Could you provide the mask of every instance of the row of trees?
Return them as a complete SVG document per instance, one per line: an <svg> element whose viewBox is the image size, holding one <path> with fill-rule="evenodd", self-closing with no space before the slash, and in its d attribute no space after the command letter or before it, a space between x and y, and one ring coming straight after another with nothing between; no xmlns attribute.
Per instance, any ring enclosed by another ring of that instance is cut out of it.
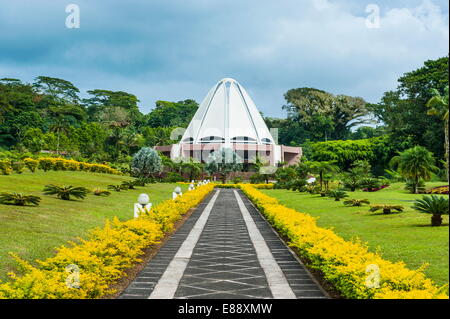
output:
<svg viewBox="0 0 450 319"><path fill-rule="evenodd" d="M97 161L128 161L130 156L146 145L163 145L173 143L170 135L174 127L186 127L199 105L193 100L176 102L156 101L156 107L149 113L144 115L140 112L137 104L140 100L134 95L126 92L98 89L86 91L90 97L81 99L79 90L73 83L62 79L40 76L32 84L24 83L17 79L4 78L0 80L0 147L4 149L12 149L37 153L43 150L87 158Z"/></svg>

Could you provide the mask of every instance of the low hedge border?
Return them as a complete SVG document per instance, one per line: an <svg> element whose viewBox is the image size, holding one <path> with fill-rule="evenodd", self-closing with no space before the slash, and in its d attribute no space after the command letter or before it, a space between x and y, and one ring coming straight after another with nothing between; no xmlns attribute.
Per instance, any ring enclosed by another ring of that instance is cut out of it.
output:
<svg viewBox="0 0 450 319"><path fill-rule="evenodd" d="M187 192L174 200L167 200L157 205L139 218L122 222L115 218L111 221L107 221L104 227L93 229L86 240L80 239L80 243L69 243L69 246L63 246L58 249L56 255L43 261L37 261L39 265L36 268L16 255L12 255L18 262L23 274L19 275L10 272L11 280L5 283L0 283L0 299L74 299L97 298L116 292L109 286L125 275L125 270L140 261L140 257L146 248L157 243L166 233L172 230L175 222L191 209L199 204L214 188L213 184L208 184L191 191Z"/></svg>
<svg viewBox="0 0 450 319"><path fill-rule="evenodd" d="M318 227L315 218L282 205L277 200L258 191L254 185L240 184L239 187L258 208L276 230L289 240L288 244L298 249L301 255L310 261L309 266L313 269L319 270L323 274L326 281L333 285L344 298L359 299L448 299L446 292L448 284L441 287L435 286L432 280L426 277L422 271L425 266L415 270L408 269L403 262L391 262L383 259L380 254L370 252L367 246L359 241L346 241L331 230Z"/></svg>

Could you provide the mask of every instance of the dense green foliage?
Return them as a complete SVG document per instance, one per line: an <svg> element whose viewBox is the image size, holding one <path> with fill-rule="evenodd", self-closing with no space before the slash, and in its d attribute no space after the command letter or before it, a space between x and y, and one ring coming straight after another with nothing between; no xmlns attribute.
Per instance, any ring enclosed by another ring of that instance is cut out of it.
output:
<svg viewBox="0 0 450 319"><path fill-rule="evenodd" d="M43 150L62 155L68 155L75 158L96 161L122 162L129 163L131 156L144 146L149 146L169 144L178 140L180 136L170 136L174 127L186 127L198 107L197 103L192 100L174 102L156 101L156 107L149 113L144 115L139 110L138 105L139 99L134 95L126 92L95 89L87 91L89 97L81 100L79 89L72 83L62 79L40 76L33 83L29 84L16 79L0 79L0 149L16 150L20 152L28 151L34 153L38 153Z"/></svg>
<svg viewBox="0 0 450 319"><path fill-rule="evenodd" d="M148 177L153 175L153 174L161 172L163 167L162 165L162 161L158 153L153 149L149 147L144 147L136 153L133 157L131 166L132 168L132 173L136 176L141 176Z"/></svg>

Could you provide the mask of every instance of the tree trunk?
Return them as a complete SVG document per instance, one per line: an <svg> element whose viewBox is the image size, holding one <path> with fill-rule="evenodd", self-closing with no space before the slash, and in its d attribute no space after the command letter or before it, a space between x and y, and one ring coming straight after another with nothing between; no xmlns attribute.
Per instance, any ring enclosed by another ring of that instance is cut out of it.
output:
<svg viewBox="0 0 450 319"><path fill-rule="evenodd" d="M442 224L442 216L439 214L433 214L431 218L431 222L432 226L441 226Z"/></svg>
<svg viewBox="0 0 450 319"><path fill-rule="evenodd" d="M391 213L391 209L387 208L384 208L383 211L384 214L390 214Z"/></svg>

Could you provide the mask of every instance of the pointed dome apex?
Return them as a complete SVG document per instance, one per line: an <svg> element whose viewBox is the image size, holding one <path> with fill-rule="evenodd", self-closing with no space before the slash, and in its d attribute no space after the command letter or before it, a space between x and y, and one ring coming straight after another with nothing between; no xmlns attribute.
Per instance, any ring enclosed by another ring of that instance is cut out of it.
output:
<svg viewBox="0 0 450 319"><path fill-rule="evenodd" d="M263 119L256 106L242 85L232 78L224 78L211 88L209 92L200 105L192 120L182 138L181 143L189 144L223 143L228 144L233 143L256 144L275 144L273 139Z"/></svg>

